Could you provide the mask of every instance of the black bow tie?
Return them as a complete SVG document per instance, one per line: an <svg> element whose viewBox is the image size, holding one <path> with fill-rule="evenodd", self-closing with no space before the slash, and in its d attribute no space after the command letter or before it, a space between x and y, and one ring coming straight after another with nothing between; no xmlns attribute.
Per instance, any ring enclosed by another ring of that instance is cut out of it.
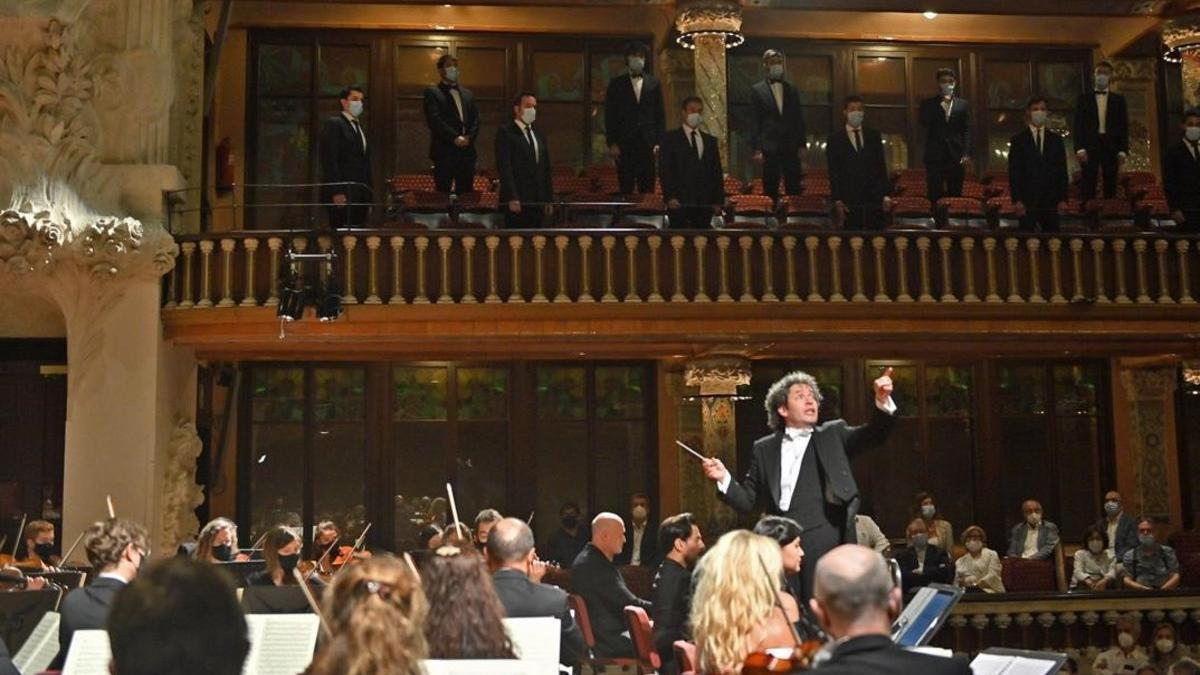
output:
<svg viewBox="0 0 1200 675"><path fill-rule="evenodd" d="M457 84L443 83L442 86L447 89L452 89L456 90L459 89L459 85Z"/></svg>
<svg viewBox="0 0 1200 675"><path fill-rule="evenodd" d="M643 75L637 74L631 74L631 78L635 80L639 80L643 78Z"/></svg>
<svg viewBox="0 0 1200 675"><path fill-rule="evenodd" d="M1102 91L1098 90L1094 92L1097 95L1106 95L1110 92L1106 91Z"/></svg>

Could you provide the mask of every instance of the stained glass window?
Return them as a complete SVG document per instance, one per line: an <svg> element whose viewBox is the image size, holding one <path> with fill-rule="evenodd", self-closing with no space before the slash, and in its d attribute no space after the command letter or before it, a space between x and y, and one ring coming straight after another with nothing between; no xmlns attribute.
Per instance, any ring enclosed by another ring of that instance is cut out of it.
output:
<svg viewBox="0 0 1200 675"><path fill-rule="evenodd" d="M446 416L447 369L443 367L405 367L396 367L393 372L393 420L445 420Z"/></svg>
<svg viewBox="0 0 1200 675"><path fill-rule="evenodd" d="M508 415L508 378L506 369L492 368L456 368L458 406L457 414L458 420L488 420L505 419Z"/></svg>
<svg viewBox="0 0 1200 675"><path fill-rule="evenodd" d="M586 413L585 404L586 370L582 368L543 367L537 370L537 391L538 417L544 419L584 419Z"/></svg>

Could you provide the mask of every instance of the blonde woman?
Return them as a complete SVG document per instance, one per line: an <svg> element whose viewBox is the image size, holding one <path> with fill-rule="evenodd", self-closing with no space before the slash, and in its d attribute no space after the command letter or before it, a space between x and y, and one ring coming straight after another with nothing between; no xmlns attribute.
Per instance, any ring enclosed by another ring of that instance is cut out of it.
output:
<svg viewBox="0 0 1200 675"><path fill-rule="evenodd" d="M790 654L795 644L790 624L799 618L798 606L790 596L779 592L784 577L780 547L774 540L742 529L726 533L698 563L695 573L697 579L692 604L691 622L701 673L726 675L740 672L747 654L779 648ZM777 605L777 598L782 597L784 612Z"/></svg>

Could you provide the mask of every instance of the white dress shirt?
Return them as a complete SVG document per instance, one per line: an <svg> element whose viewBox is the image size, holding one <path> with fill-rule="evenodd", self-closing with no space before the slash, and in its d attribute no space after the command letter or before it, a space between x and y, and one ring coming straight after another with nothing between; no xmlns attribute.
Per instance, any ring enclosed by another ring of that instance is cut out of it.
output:
<svg viewBox="0 0 1200 675"><path fill-rule="evenodd" d="M632 550L630 564L636 566L641 565L641 547L646 531L646 523L642 523L639 527L638 523L633 523L632 532Z"/></svg>
<svg viewBox="0 0 1200 675"><path fill-rule="evenodd" d="M775 81L770 83L770 88L780 114L783 115L783 89L781 81Z"/></svg>
<svg viewBox="0 0 1200 675"><path fill-rule="evenodd" d="M1111 555L1115 557L1115 547L1116 533L1120 518L1120 513L1114 518L1107 521L1106 530L1109 546L1106 550Z"/></svg>
<svg viewBox="0 0 1200 675"><path fill-rule="evenodd" d="M1095 93L1095 99L1097 104L1098 116L1098 134L1106 134L1106 123L1108 99L1108 93L1106 89L1103 93Z"/></svg>
<svg viewBox="0 0 1200 675"><path fill-rule="evenodd" d="M644 75L635 75L631 74L631 81L636 101L640 103L640 99L644 80Z"/></svg>
<svg viewBox="0 0 1200 675"><path fill-rule="evenodd" d="M343 111L343 116L350 122L352 127L358 134L361 140L364 151L366 150L367 144L366 138L360 122L352 115L349 112Z"/></svg>
<svg viewBox="0 0 1200 675"><path fill-rule="evenodd" d="M535 134L531 132L529 125L526 125L521 119L516 119L515 122L524 137L526 137L527 141L532 143L535 157L535 161L540 162L540 150L537 139ZM530 130L528 134L526 130Z"/></svg>
<svg viewBox="0 0 1200 675"><path fill-rule="evenodd" d="M863 148L860 146L862 145L859 141L859 137L863 136L862 127L855 128L848 124L845 126L847 135L852 146L857 152L861 152Z"/></svg>
<svg viewBox="0 0 1200 675"><path fill-rule="evenodd" d="M1040 154L1044 154L1045 127L1038 127L1030 124L1029 129L1030 129L1035 146Z"/></svg>
<svg viewBox="0 0 1200 675"><path fill-rule="evenodd" d="M704 145L703 136L698 129L691 127L684 122L682 128L690 145L694 145L695 150L698 158L703 158Z"/></svg>
<svg viewBox="0 0 1200 675"><path fill-rule="evenodd" d="M1027 527L1027 533L1022 552L1021 557L1026 559L1030 559L1034 558L1038 551L1038 546L1037 542L1039 533L1042 526L1040 523L1037 527Z"/></svg>
<svg viewBox="0 0 1200 675"><path fill-rule="evenodd" d="M459 118L465 127L465 115L460 92L458 86L449 87L449 92L456 106Z"/></svg>
<svg viewBox="0 0 1200 675"><path fill-rule="evenodd" d="M941 105L944 111L946 121L949 122L951 116L953 105L953 97L944 97L941 102Z"/></svg>

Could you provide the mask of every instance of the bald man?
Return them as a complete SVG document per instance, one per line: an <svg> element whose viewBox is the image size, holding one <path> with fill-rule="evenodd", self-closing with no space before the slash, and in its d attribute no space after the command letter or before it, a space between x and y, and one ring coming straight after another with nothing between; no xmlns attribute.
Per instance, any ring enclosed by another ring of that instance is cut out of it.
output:
<svg viewBox="0 0 1200 675"><path fill-rule="evenodd" d="M634 646L626 634L628 629L624 615L624 607L634 605L650 611L651 603L636 596L629 590L613 560L621 552L626 539L624 522L619 515L603 511L592 520L592 538L575 560L571 572L571 589L584 599L596 641L594 652L597 658L634 658Z"/></svg>
<svg viewBox="0 0 1200 675"><path fill-rule="evenodd" d="M893 643L890 637L892 623L902 610L901 591L894 584L883 556L871 549L856 545L842 545L828 552L816 565L814 584L814 597L809 604L824 630L837 641L832 656L820 669L822 675L902 675L912 673L932 675L969 675L971 671L966 662L957 658L945 658L908 651Z"/></svg>

